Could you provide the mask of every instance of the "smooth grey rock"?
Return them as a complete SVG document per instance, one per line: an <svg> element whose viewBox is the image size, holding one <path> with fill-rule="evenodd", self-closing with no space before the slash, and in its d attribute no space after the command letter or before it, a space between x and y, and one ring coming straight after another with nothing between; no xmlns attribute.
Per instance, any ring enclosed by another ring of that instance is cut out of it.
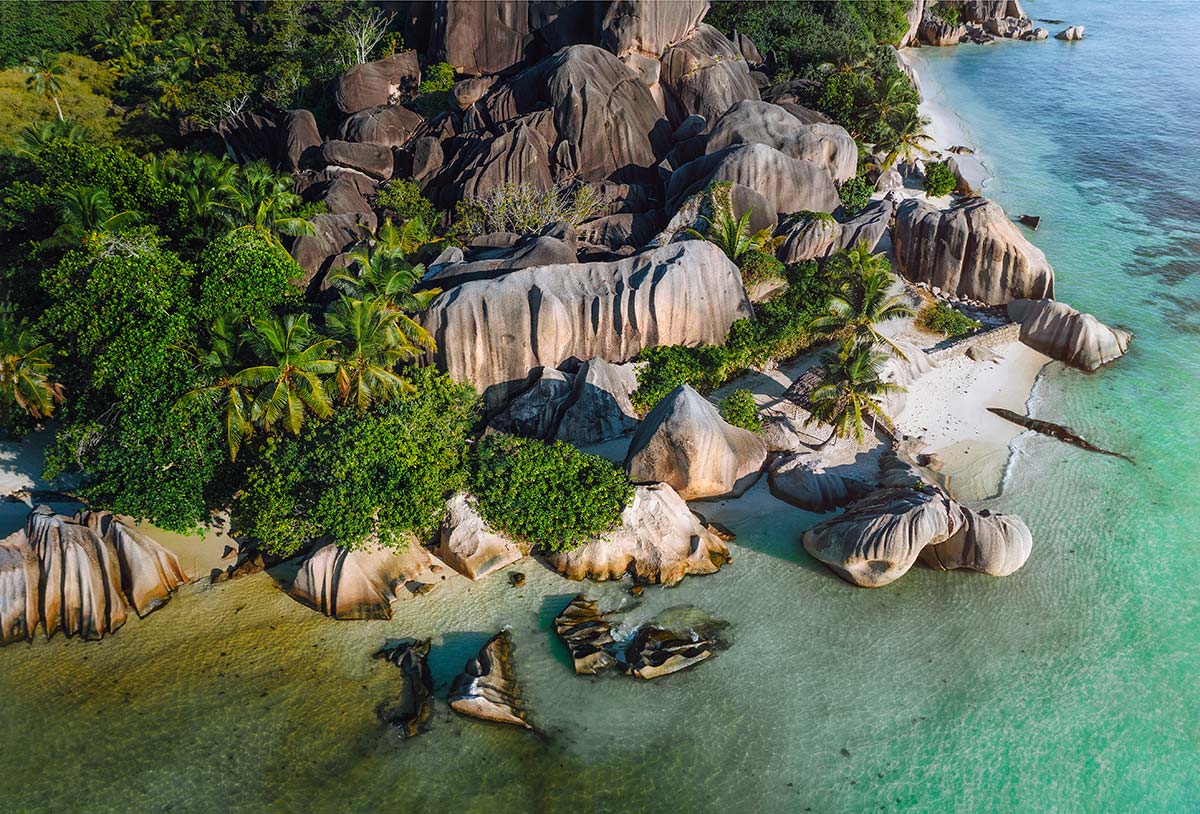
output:
<svg viewBox="0 0 1200 814"><path fill-rule="evenodd" d="M678 126L672 134L672 140L677 143L703 134L707 126L707 122L705 118L698 114L691 114Z"/></svg>
<svg viewBox="0 0 1200 814"><path fill-rule="evenodd" d="M491 429L526 437L543 439L552 438L557 430L559 417L573 390L574 377L554 368L540 367L530 373L530 382L488 423Z"/></svg>
<svg viewBox="0 0 1200 814"><path fill-rule="evenodd" d="M21 529L0 541L0 646L18 641L31 640L41 619L39 604L39 586L40 568L38 559L25 532Z"/></svg>
<svg viewBox="0 0 1200 814"><path fill-rule="evenodd" d="M698 26L709 8L709 0L677 0L671 3L658 0L613 0L605 11L600 27L600 45L619 56L632 53L659 58L667 48L684 39Z"/></svg>
<svg viewBox="0 0 1200 814"><path fill-rule="evenodd" d="M474 498L458 492L447 501L447 515L442 524L434 554L452 569L472 580L479 580L527 555L527 549L496 531L480 516Z"/></svg>
<svg viewBox="0 0 1200 814"><path fill-rule="evenodd" d="M686 38L667 49L662 58L661 84L666 92L667 114L673 125L678 127L690 114L698 114L713 121L736 102L746 99L760 99L759 90L750 76L749 66L733 44L716 29L701 23Z"/></svg>
<svg viewBox="0 0 1200 814"><path fill-rule="evenodd" d="M668 209L676 209L688 196L705 189L712 183L727 181L743 185L761 194L779 214L807 211L833 212L841 203L832 177L826 168L812 161L792 158L765 144L739 144L701 157L686 164L672 174L667 187Z"/></svg>
<svg viewBox="0 0 1200 814"><path fill-rule="evenodd" d="M919 559L923 564L942 570L966 568L993 576L1006 576L1016 571L1027 561L1032 549L1032 534L1023 520L1017 516L991 512L987 509L978 512L963 508L965 523L947 542L928 546L922 550Z"/></svg>
<svg viewBox="0 0 1200 814"><path fill-rule="evenodd" d="M927 45L938 46L956 45L961 42L967 33L967 28L962 25L952 25L927 10L924 15L919 25L917 35L921 42Z"/></svg>
<svg viewBox="0 0 1200 814"><path fill-rule="evenodd" d="M870 492L872 487L868 484L827 471L817 463L816 458L810 451L782 456L773 461L768 470L770 492L779 499L810 512L825 513L844 506Z"/></svg>
<svg viewBox="0 0 1200 814"><path fill-rule="evenodd" d="M572 390L558 423L556 439L575 444L598 443L620 437L633 429L637 423L636 412L631 402L631 394L638 387L634 364L614 365L601 358L594 358L584 363L574 377Z"/></svg>
<svg viewBox="0 0 1200 814"><path fill-rule="evenodd" d="M1071 26L1055 35L1055 39L1070 41L1080 40L1084 38L1084 26Z"/></svg>
<svg viewBox="0 0 1200 814"><path fill-rule="evenodd" d="M853 137L841 126L825 123L804 124L786 110L774 103L755 100L744 100L733 105L713 124L704 151L711 153L738 144L765 144L793 158L810 160L827 169L837 184L856 176L858 149Z"/></svg>
<svg viewBox="0 0 1200 814"><path fill-rule="evenodd" d="M1079 312L1065 303L1044 299L1040 300L1018 300L1009 304L1008 311L1010 318L1021 325L1020 339L1023 343L1053 358L1085 371L1094 371L1103 365L1120 357L1127 351L1132 334L1121 329L1110 328L1091 315Z"/></svg>

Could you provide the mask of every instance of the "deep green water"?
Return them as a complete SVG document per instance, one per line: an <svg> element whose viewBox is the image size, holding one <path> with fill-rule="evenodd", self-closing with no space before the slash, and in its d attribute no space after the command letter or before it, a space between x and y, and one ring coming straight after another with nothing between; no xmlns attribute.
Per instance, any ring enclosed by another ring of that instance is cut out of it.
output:
<svg viewBox="0 0 1200 814"><path fill-rule="evenodd" d="M1200 201L1194 188L1200 116L1200 4L1070 4L1029 2L1030 14L1087 25L1085 42L1008 43L922 51L918 65L944 102L961 113L996 177L987 191L1011 212L1044 216L1035 238L1057 270L1059 297L1137 334L1131 354L1094 376L1051 368L1032 401L1034 415L1066 422L1098 443L1133 455L1136 466L1036 437L1021 437L998 507L1024 515L1036 537L1026 568L1005 579L918 569L884 590L848 587L802 553L797 539L815 517L776 502L751 511L752 500L708 510L738 532L732 567L670 590L650 589L631 621L689 602L731 622L732 649L694 671L646 685L622 677L576 678L549 627L550 619L580 587L615 604L628 596L617 586L580 586L526 561L527 587L513 590L504 575L476 587L457 579L424 598L403 602L391 622L336 623L295 604L262 575L209 589L194 585L156 614L97 644L56 640L0 649L0 812L316 812L386 810L433 812L843 811L1180 812L1200 810L1200 625L1195 574L1200 556L1200 417ZM441 693L471 652L502 624L513 628L519 674L546 740L437 713L429 734L401 743L374 718L395 681L395 668L369 657L389 638L433 636L432 668Z"/></svg>

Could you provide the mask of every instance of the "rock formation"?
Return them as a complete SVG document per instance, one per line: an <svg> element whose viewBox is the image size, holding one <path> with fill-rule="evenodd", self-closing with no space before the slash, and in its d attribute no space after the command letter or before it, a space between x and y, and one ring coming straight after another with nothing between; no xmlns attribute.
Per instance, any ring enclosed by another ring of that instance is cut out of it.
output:
<svg viewBox="0 0 1200 814"><path fill-rule="evenodd" d="M1080 369L1091 372L1123 355L1128 348L1132 336L1129 332L1107 326L1090 314L1081 313L1064 303L1051 300L1018 300L1009 304L1008 313L1011 319L1021 325L1020 339L1023 343L1053 358Z"/></svg>
<svg viewBox="0 0 1200 814"><path fill-rule="evenodd" d="M742 185L759 192L779 214L807 211L832 212L841 204L832 176L825 167L806 159L795 159L767 145L759 144L740 144L701 157L682 166L671 175L667 188L668 208L675 208L690 195L703 190L713 183L727 181Z"/></svg>
<svg viewBox="0 0 1200 814"><path fill-rule="evenodd" d="M598 602L580 594L575 596L565 609L554 620L554 629L572 656L575 672L581 675L597 674L615 664L616 660L609 650L614 644L612 625L605 614L600 611Z"/></svg>
<svg viewBox="0 0 1200 814"><path fill-rule="evenodd" d="M529 371L541 365L554 368L570 359L602 358L613 363L630 360L645 347L667 344L719 344L734 320L750 316L750 307L741 283L740 272L715 245L697 240L661 247L618 262L547 266L516 271L495 280L467 282L440 295L421 319L437 342L436 362L454 378L469 382L484 392L490 406L504 403L516 383L523 382Z"/></svg>
<svg viewBox="0 0 1200 814"><path fill-rule="evenodd" d="M502 631L487 642L475 657L468 661L463 672L455 678L450 693L449 702L452 709L465 716L532 729L522 705L511 658L512 649L511 634L507 631Z"/></svg>
<svg viewBox="0 0 1200 814"><path fill-rule="evenodd" d="M523 547L493 530L479 514L474 499L467 495L460 493L451 497L447 504L447 516L442 524L437 545L434 550L435 555L451 568L472 580L478 580L524 557L528 553Z"/></svg>
<svg viewBox="0 0 1200 814"><path fill-rule="evenodd" d="M400 105L386 105L364 109L350 116L338 127L338 137L346 142L374 144L389 148L404 146L418 129L422 121L419 115Z"/></svg>
<svg viewBox="0 0 1200 814"><path fill-rule="evenodd" d="M681 671L710 658L714 654L713 642L705 639L682 635L655 625L649 624L641 626L626 651L627 672L631 675L646 680L650 680Z"/></svg>
<svg viewBox="0 0 1200 814"><path fill-rule="evenodd" d="M139 617L143 617L166 603L177 588L189 580L175 554L154 540L138 531L133 520L102 511L83 511L76 517L77 521L94 531L98 536L115 549L119 563L123 592Z"/></svg>
<svg viewBox="0 0 1200 814"><path fill-rule="evenodd" d="M885 199L871 201L861 212L844 222L839 222L831 218L807 216L800 216L787 226L781 225L779 232L784 239L777 252L778 257L786 264L826 258L840 250L851 248L861 242L866 243L871 252L876 248L889 227L895 208L893 202Z"/></svg>
<svg viewBox="0 0 1200 814"><path fill-rule="evenodd" d="M358 65L351 68L338 79L334 93L334 99L338 108L343 114L350 115L366 109L386 105L395 100L405 101L415 95L420 81L420 69L415 51L405 51L377 61Z"/></svg>
<svg viewBox="0 0 1200 814"><path fill-rule="evenodd" d="M792 158L809 160L827 169L835 182L840 183L854 177L857 169L858 149L853 137L841 126L825 123L805 124L779 105L757 100L746 100L733 104L713 125L705 146L705 152L710 153L738 144L765 144Z"/></svg>
<svg viewBox="0 0 1200 814"><path fill-rule="evenodd" d="M377 227L377 217L372 213L352 213L348 214L319 214L310 219L315 234L296 237L291 244L290 253L305 272L303 282L306 286L340 262L338 257L365 239Z"/></svg>
<svg viewBox="0 0 1200 814"><path fill-rule="evenodd" d="M13 642L32 639L36 628L40 621L39 600L39 585L40 569L38 560L23 529L0 541L0 646Z"/></svg>
<svg viewBox="0 0 1200 814"><path fill-rule="evenodd" d="M632 440L625 461L626 470L634 482L661 482L669 485L685 500L741 493L751 484L761 470L766 454L765 444L753 433L725 422L714 405L688 385L681 385L660 401L643 420Z"/></svg>
<svg viewBox="0 0 1200 814"><path fill-rule="evenodd" d="M381 720L399 729L405 737L414 737L426 729L432 710L433 684L427 661L432 642L427 639L423 641L401 643L376 654L399 668L401 675L400 695L394 700L381 704L377 711Z"/></svg>
<svg viewBox="0 0 1200 814"><path fill-rule="evenodd" d="M1018 570L1026 561L1032 550L1032 535L1026 524L1018 516L993 513L986 509L978 512L963 508L965 523L950 539L942 543L928 546L920 552L920 560L924 565L943 570L966 568L993 576L1006 576Z"/></svg>
<svg viewBox="0 0 1200 814"><path fill-rule="evenodd" d="M1053 271L1042 252L1025 238L999 205L983 198L967 198L956 202L943 211L919 199L906 200L897 208L894 241L900 272L911 280L927 282L945 292L995 305L1008 303L1015 299L1053 297Z"/></svg>
<svg viewBox="0 0 1200 814"><path fill-rule="evenodd" d="M622 514L620 527L571 551L550 553L545 556L551 566L570 579L618 580L629 574L640 582L674 585L688 575L716 573L729 557L727 546L715 533L703 526L676 492L664 483L636 487L634 498Z"/></svg>
<svg viewBox="0 0 1200 814"><path fill-rule="evenodd" d="M1055 39L1070 41L1080 40L1084 38L1084 26L1071 26L1055 35Z"/></svg>
<svg viewBox="0 0 1200 814"><path fill-rule="evenodd" d="M431 556L416 540L410 540L402 551L385 548L375 548L348 550L329 544L318 549L305 560L289 590L293 597L317 611L337 619L391 619L391 605L405 584L428 571L433 563Z"/></svg>
<svg viewBox="0 0 1200 814"><path fill-rule="evenodd" d="M845 506L851 502L864 496L872 490L871 485L827 471L816 463L816 457L811 453L796 453L782 456L773 461L768 469L769 489L775 497L810 512L823 513Z"/></svg>
<svg viewBox="0 0 1200 814"><path fill-rule="evenodd" d="M709 8L708 0L678 0L666 3L655 0L613 0L607 5L601 25L600 45L617 55L638 54L657 60L667 48L681 41L699 25Z"/></svg>
<svg viewBox="0 0 1200 814"><path fill-rule="evenodd" d="M749 67L736 46L710 25L700 24L686 38L667 49L662 58L661 83L666 90L667 114L673 126L679 126L689 115L697 114L713 121L735 103L747 99L760 99L758 88L750 76Z"/></svg>

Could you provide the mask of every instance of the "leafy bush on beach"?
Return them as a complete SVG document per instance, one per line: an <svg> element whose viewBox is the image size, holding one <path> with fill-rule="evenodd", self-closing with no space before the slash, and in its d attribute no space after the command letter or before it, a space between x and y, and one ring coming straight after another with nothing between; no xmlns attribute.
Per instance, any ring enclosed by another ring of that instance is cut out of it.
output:
<svg viewBox="0 0 1200 814"><path fill-rule="evenodd" d="M869 202L875 186L864 176L860 175L843 182L838 188L843 210L847 216L853 216L859 213Z"/></svg>
<svg viewBox="0 0 1200 814"><path fill-rule="evenodd" d="M549 443L502 434L490 434L481 439L476 448L471 489L477 497L480 513L489 524L507 534L547 551L563 551L575 548L592 538L617 527L624 509L633 498L634 488L624 473L604 458L581 452L569 444L559 441Z"/></svg>
<svg viewBox="0 0 1200 814"><path fill-rule="evenodd" d="M736 389L719 402L718 407L722 418L730 424L757 433L761 428L761 421L757 404L752 393L745 389Z"/></svg>
<svg viewBox="0 0 1200 814"><path fill-rule="evenodd" d="M922 328L949 336L960 336L972 333L981 327L981 323L968 317L959 311L943 303L931 303L921 308L915 323Z"/></svg>
<svg viewBox="0 0 1200 814"><path fill-rule="evenodd" d="M931 197L940 197L951 194L957 187L957 180L947 164L943 162L928 162L925 166L924 188Z"/></svg>

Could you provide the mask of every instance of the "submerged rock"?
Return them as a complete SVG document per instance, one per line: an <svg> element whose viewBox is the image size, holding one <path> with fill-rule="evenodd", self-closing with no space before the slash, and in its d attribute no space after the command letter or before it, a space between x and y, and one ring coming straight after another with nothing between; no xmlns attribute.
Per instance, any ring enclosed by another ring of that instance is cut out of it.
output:
<svg viewBox="0 0 1200 814"><path fill-rule="evenodd" d="M532 729L522 705L511 658L512 649L511 634L507 631L502 631L487 642L475 657L468 661L463 672L455 678L450 693L449 702L452 709L465 716Z"/></svg>
<svg viewBox="0 0 1200 814"><path fill-rule="evenodd" d="M662 482L668 484L686 500L730 494L741 494L753 483L765 460L766 448L761 439L752 432L731 425L724 420L715 406L688 385L681 385L660 401L641 423L631 442L624 466L634 482Z"/></svg>
<svg viewBox="0 0 1200 814"><path fill-rule="evenodd" d="M493 530L479 514L474 499L467 495L461 493L453 495L447 503L447 518L443 521L435 554L451 568L472 580L478 580L524 557L527 552L523 547Z"/></svg>
<svg viewBox="0 0 1200 814"><path fill-rule="evenodd" d="M596 674L614 665L617 661L608 648L613 647L612 624L604 613L600 612L598 602L580 594L575 596L567 606L554 620L555 630L571 654L576 674L584 675Z"/></svg>
<svg viewBox="0 0 1200 814"><path fill-rule="evenodd" d="M119 562L123 592L139 617L143 617L166 603L177 588L188 581L188 577L180 565L175 554L137 529L134 521L103 511L85 511L78 514L76 520L91 529L104 540L115 548Z"/></svg>
<svg viewBox="0 0 1200 814"><path fill-rule="evenodd" d="M401 673L400 693L396 699L380 705L376 713L384 722L396 727L407 737L414 737L425 730L432 711L432 698L433 684L427 661L432 641L427 640L404 643L380 651L377 655L398 667Z"/></svg>
<svg viewBox="0 0 1200 814"><path fill-rule="evenodd" d="M1011 319L1021 325L1020 339L1025 344L1053 358L1080 369L1090 372L1120 357L1127 351L1131 338L1130 332L1107 326L1090 314L1081 313L1065 303L1047 299L1039 300L1018 300L1009 304L1008 313Z"/></svg>
<svg viewBox="0 0 1200 814"><path fill-rule="evenodd" d="M944 292L995 305L1022 299L1053 298L1054 272L1041 250L1030 243L998 204L983 198L968 198L957 201L944 211L927 202L911 198L897 208L894 241L900 272L911 280L928 283Z"/></svg>
<svg viewBox="0 0 1200 814"><path fill-rule="evenodd" d="M634 498L622 513L621 524L617 529L572 550L547 554L546 559L558 572L571 579L618 580L629 574L637 580L649 583L676 584L686 576L716 573L729 558L728 548L718 535L703 526L676 492L665 483L636 487Z"/></svg>
<svg viewBox="0 0 1200 814"><path fill-rule="evenodd" d="M1070 41L1080 40L1084 38L1084 26L1070 26L1054 36L1056 39Z"/></svg>
<svg viewBox="0 0 1200 814"><path fill-rule="evenodd" d="M332 544L325 545L311 554L303 563L288 592L297 600L328 616L343 620L391 618L391 603L398 597L400 588L428 570L433 561L428 551L415 540L410 540L402 551L385 548L346 550Z"/></svg>

